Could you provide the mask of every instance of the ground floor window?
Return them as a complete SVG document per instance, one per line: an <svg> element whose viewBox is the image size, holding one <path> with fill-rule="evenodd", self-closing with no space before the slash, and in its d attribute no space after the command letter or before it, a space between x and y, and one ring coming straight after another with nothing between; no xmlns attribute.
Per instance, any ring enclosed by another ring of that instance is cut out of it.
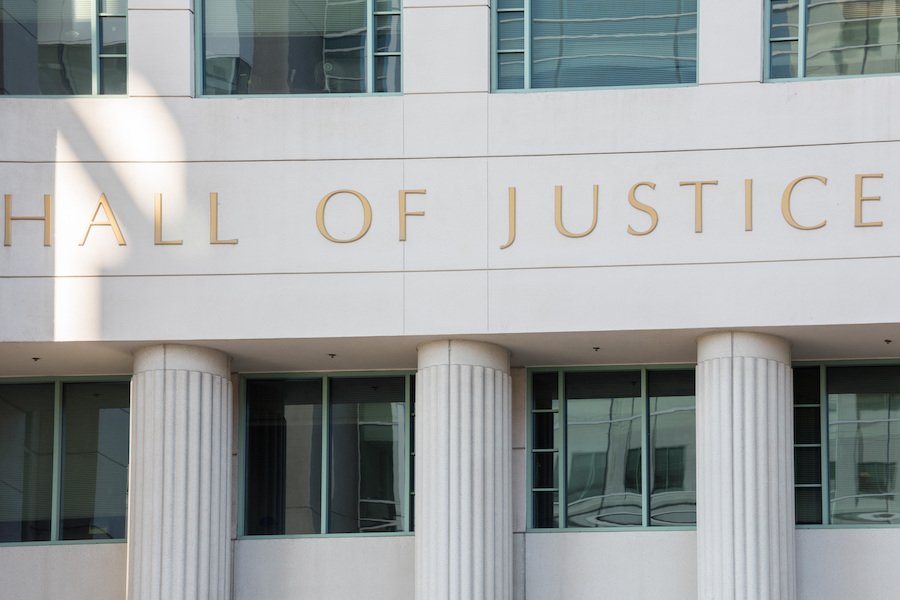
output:
<svg viewBox="0 0 900 600"><path fill-rule="evenodd" d="M900 479L897 475L900 464L900 365L852 366L815 366L794 367L795 479L796 516L798 524L900 524Z"/></svg>
<svg viewBox="0 0 900 600"><path fill-rule="evenodd" d="M125 539L126 519L129 437L129 383L125 381L58 381L0 383L0 543L70 540Z"/></svg>
<svg viewBox="0 0 900 600"><path fill-rule="evenodd" d="M414 375L404 374L325 375L286 377L254 377L245 379L243 533L247 535L402 532L412 529L412 425L414 394Z"/></svg>
<svg viewBox="0 0 900 600"><path fill-rule="evenodd" d="M597 370L573 369L533 370L530 374L530 450L531 454L530 485L531 493L530 528L584 528L634 526L691 526L696 520L695 377L693 368L634 368Z"/></svg>

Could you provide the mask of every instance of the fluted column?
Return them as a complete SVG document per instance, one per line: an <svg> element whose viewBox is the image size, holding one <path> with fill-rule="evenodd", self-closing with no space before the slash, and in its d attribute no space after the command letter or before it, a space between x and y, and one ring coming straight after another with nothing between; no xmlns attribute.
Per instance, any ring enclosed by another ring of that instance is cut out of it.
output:
<svg viewBox="0 0 900 600"><path fill-rule="evenodd" d="M427 343L419 347L416 404L416 600L510 600L512 596L512 532L510 494L511 414L509 359L506 349L487 343L454 340Z"/></svg>
<svg viewBox="0 0 900 600"><path fill-rule="evenodd" d="M698 593L700 600L794 600L796 596L794 538L792 378L789 344L784 340L768 335L734 332L722 332L701 337L698 344L697 389L697 495Z"/></svg>
<svg viewBox="0 0 900 600"><path fill-rule="evenodd" d="M230 596L230 478L231 388L228 357L216 350L180 345L158 345L136 352L132 384L128 543L128 600L228 600Z"/></svg>

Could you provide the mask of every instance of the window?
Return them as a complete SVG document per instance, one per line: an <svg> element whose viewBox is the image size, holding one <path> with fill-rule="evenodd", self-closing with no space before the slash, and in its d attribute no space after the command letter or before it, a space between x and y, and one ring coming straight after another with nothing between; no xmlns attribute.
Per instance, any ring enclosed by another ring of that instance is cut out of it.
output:
<svg viewBox="0 0 900 600"><path fill-rule="evenodd" d="M540 0L499 0L496 11L496 45L495 86L498 90L678 84L696 83L697 31L696 0L644 0L639 2Z"/></svg>
<svg viewBox="0 0 900 600"><path fill-rule="evenodd" d="M531 373L530 483L531 489L530 527L535 528L586 528L632 526L674 526L695 524L696 518L695 378L693 369L659 369L616 370L536 370Z"/></svg>
<svg viewBox="0 0 900 600"><path fill-rule="evenodd" d="M55 382L43 383L0 383L0 542L21 542L104 539L124 539L126 532L126 502L129 432L129 383L124 381L90 382Z"/></svg>
<svg viewBox="0 0 900 600"><path fill-rule="evenodd" d="M247 535L278 535L336 533L375 533L411 531L411 461L412 433L411 420L414 391L414 375L317 376L286 378L248 378L245 382L245 445L243 533Z"/></svg>
<svg viewBox="0 0 900 600"><path fill-rule="evenodd" d="M127 0L3 0L0 4L0 93L11 95L66 95L125 94L127 74L126 33Z"/></svg>
<svg viewBox="0 0 900 600"><path fill-rule="evenodd" d="M900 524L900 489L897 472L900 461L900 366L824 366L798 367L794 369L795 482L796 520L798 524Z"/></svg>
<svg viewBox="0 0 900 600"><path fill-rule="evenodd" d="M891 73L900 72L900 3L896 0L805 0L802 4L797 0L769 0L768 14L769 24L768 75L770 79Z"/></svg>
<svg viewBox="0 0 900 600"><path fill-rule="evenodd" d="M400 0L306 0L299 2L288 0L204 0L203 20L204 93L209 95L230 94L306 94L400 92L400 29L401 21Z"/></svg>

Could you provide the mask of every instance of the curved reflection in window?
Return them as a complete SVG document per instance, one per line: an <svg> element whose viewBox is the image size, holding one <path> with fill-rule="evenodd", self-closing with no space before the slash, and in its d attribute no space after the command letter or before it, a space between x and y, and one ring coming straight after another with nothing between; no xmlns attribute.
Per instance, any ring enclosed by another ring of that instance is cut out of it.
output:
<svg viewBox="0 0 900 600"><path fill-rule="evenodd" d="M567 527L597 527L642 524L641 476L642 416L641 375L639 371L625 372L572 373L566 375L567 447Z"/></svg>
<svg viewBox="0 0 900 600"><path fill-rule="evenodd" d="M400 4L378 0L371 15L368 0L308 0L301 2L286 0L205 0L204 5L204 94L282 94L396 92L400 90ZM373 24L372 41L369 35L370 17Z"/></svg>
<svg viewBox="0 0 900 600"><path fill-rule="evenodd" d="M864 524L883 523L900 524L900 479L897 474L900 463L900 366L874 366L870 367L841 367L828 369L829 473L831 513L831 522Z"/></svg>

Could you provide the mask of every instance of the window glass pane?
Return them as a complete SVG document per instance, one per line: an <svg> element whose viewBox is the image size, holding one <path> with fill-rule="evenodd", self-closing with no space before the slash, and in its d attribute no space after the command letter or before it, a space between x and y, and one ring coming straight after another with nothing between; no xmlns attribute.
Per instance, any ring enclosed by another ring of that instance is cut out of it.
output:
<svg viewBox="0 0 900 600"><path fill-rule="evenodd" d="M556 372L548 372L546 373L534 373L532 377L532 390L533 408L537 410L558 409L558 376Z"/></svg>
<svg viewBox="0 0 900 600"><path fill-rule="evenodd" d="M696 81L696 0L649 0L641 2L561 2L557 0L532 0L532 87L545 88L692 83Z"/></svg>
<svg viewBox="0 0 900 600"><path fill-rule="evenodd" d="M497 14L497 28L498 50L524 50L524 12L502 12Z"/></svg>
<svg viewBox="0 0 900 600"><path fill-rule="evenodd" d="M536 449L559 449L559 444L561 436L559 429L559 415L555 412L538 412L533 414L533 442L532 447Z"/></svg>
<svg viewBox="0 0 900 600"><path fill-rule="evenodd" d="M127 0L101 0L100 5L100 12L105 14L126 15L127 11Z"/></svg>
<svg viewBox="0 0 900 600"><path fill-rule="evenodd" d="M558 488L558 452L537 452L533 454L533 479L532 484L534 488L542 488L547 489L554 488Z"/></svg>
<svg viewBox="0 0 900 600"><path fill-rule="evenodd" d="M50 539L50 526L53 460L54 414L54 384L30 384L26 385L0 385L0 542L44 541Z"/></svg>
<svg viewBox="0 0 900 600"><path fill-rule="evenodd" d="M769 77L773 79L798 77L798 43L795 41L780 41L770 43L770 54Z"/></svg>
<svg viewBox="0 0 900 600"><path fill-rule="evenodd" d="M900 64L900 39L898 35L898 20L900 13L895 2L880 0L849 0L838 2L831 0L811 0L808 5L807 58L807 75L822 76L884 73L897 72Z"/></svg>
<svg viewBox="0 0 900 600"><path fill-rule="evenodd" d="M799 34L799 4L798 0L772 0L771 4L770 21L770 37L774 39L779 38L798 38Z"/></svg>
<svg viewBox="0 0 900 600"><path fill-rule="evenodd" d="M331 414L331 470L329 533L402 531L403 523L406 455L405 382L403 377L382 378L336 378L330 380Z"/></svg>
<svg viewBox="0 0 900 600"><path fill-rule="evenodd" d="M101 53L106 54L125 54L126 50L126 21L125 17L105 17L101 19L102 32L101 37Z"/></svg>
<svg viewBox="0 0 900 600"><path fill-rule="evenodd" d="M320 379L304 381L263 381L251 380L247 382L247 431L246 502L245 528L248 535L320 533L321 529L322 397L322 383Z"/></svg>
<svg viewBox="0 0 900 600"><path fill-rule="evenodd" d="M798 447L794 449L795 463L795 484L817 484L821 483L821 448L817 447Z"/></svg>
<svg viewBox="0 0 900 600"><path fill-rule="evenodd" d="M0 92L7 94L36 95L92 94L92 28L94 5L91 0L4 0L0 14L0 41L0 59L3 63L0 69Z"/></svg>
<svg viewBox="0 0 900 600"><path fill-rule="evenodd" d="M504 53L498 55L498 62L497 85L498 89L524 89L524 54L520 53Z"/></svg>
<svg viewBox="0 0 900 600"><path fill-rule="evenodd" d="M100 94L126 94L127 69L127 58L100 58Z"/></svg>
<svg viewBox="0 0 900 600"><path fill-rule="evenodd" d="M63 385L63 469L61 539L124 539L126 534L126 498L128 474L129 428L129 384L125 382L110 383L75 383Z"/></svg>
<svg viewBox="0 0 900 600"><path fill-rule="evenodd" d="M395 12L399 13L401 9L401 0L375 0L375 12Z"/></svg>
<svg viewBox="0 0 900 600"><path fill-rule="evenodd" d="M498 10L519 9L524 9L523 0L498 0L497 6Z"/></svg>
<svg viewBox="0 0 900 600"><path fill-rule="evenodd" d="M818 407L794 407L794 444L819 444L821 439L820 410Z"/></svg>
<svg viewBox="0 0 900 600"><path fill-rule="evenodd" d="M568 527L593 527L631 525L640 525L642 520L641 469L642 425L641 375L639 371L623 372L566 373L567 447L567 493Z"/></svg>
<svg viewBox="0 0 900 600"><path fill-rule="evenodd" d="M300 3L287 0L207 0L204 13L205 81L204 91L208 94L282 94L361 92L366 90L365 74L367 5L365 0L350 0L339 2L310 0Z"/></svg>
<svg viewBox="0 0 900 600"><path fill-rule="evenodd" d="M820 368L816 366L814 367L799 367L793 369L793 392L795 405L819 405L821 401L820 394Z"/></svg>
<svg viewBox="0 0 900 600"><path fill-rule="evenodd" d="M400 56L375 56L375 92L396 93L401 91L401 60Z"/></svg>
<svg viewBox="0 0 900 600"><path fill-rule="evenodd" d="M399 15L389 15L387 16L378 16L375 18L376 26L376 37L375 52L400 52L401 35Z"/></svg>
<svg viewBox="0 0 900 600"><path fill-rule="evenodd" d="M829 451L829 470L832 523L900 523L900 492L897 471L900 464L900 367L842 367L828 369Z"/></svg>
<svg viewBox="0 0 900 600"><path fill-rule="evenodd" d="M808 488L795 488L796 524L822 524L822 509L821 488L816 487Z"/></svg>
<svg viewBox="0 0 900 600"><path fill-rule="evenodd" d="M559 526L558 523L559 517L558 513L559 495L558 491L549 491L545 492L535 492L533 495L533 526L536 528L555 528Z"/></svg>
<svg viewBox="0 0 900 600"><path fill-rule="evenodd" d="M696 473L695 378L693 369L672 371L652 371L648 373L648 390L650 413L651 483L650 516L652 525L681 525L696 523Z"/></svg>

